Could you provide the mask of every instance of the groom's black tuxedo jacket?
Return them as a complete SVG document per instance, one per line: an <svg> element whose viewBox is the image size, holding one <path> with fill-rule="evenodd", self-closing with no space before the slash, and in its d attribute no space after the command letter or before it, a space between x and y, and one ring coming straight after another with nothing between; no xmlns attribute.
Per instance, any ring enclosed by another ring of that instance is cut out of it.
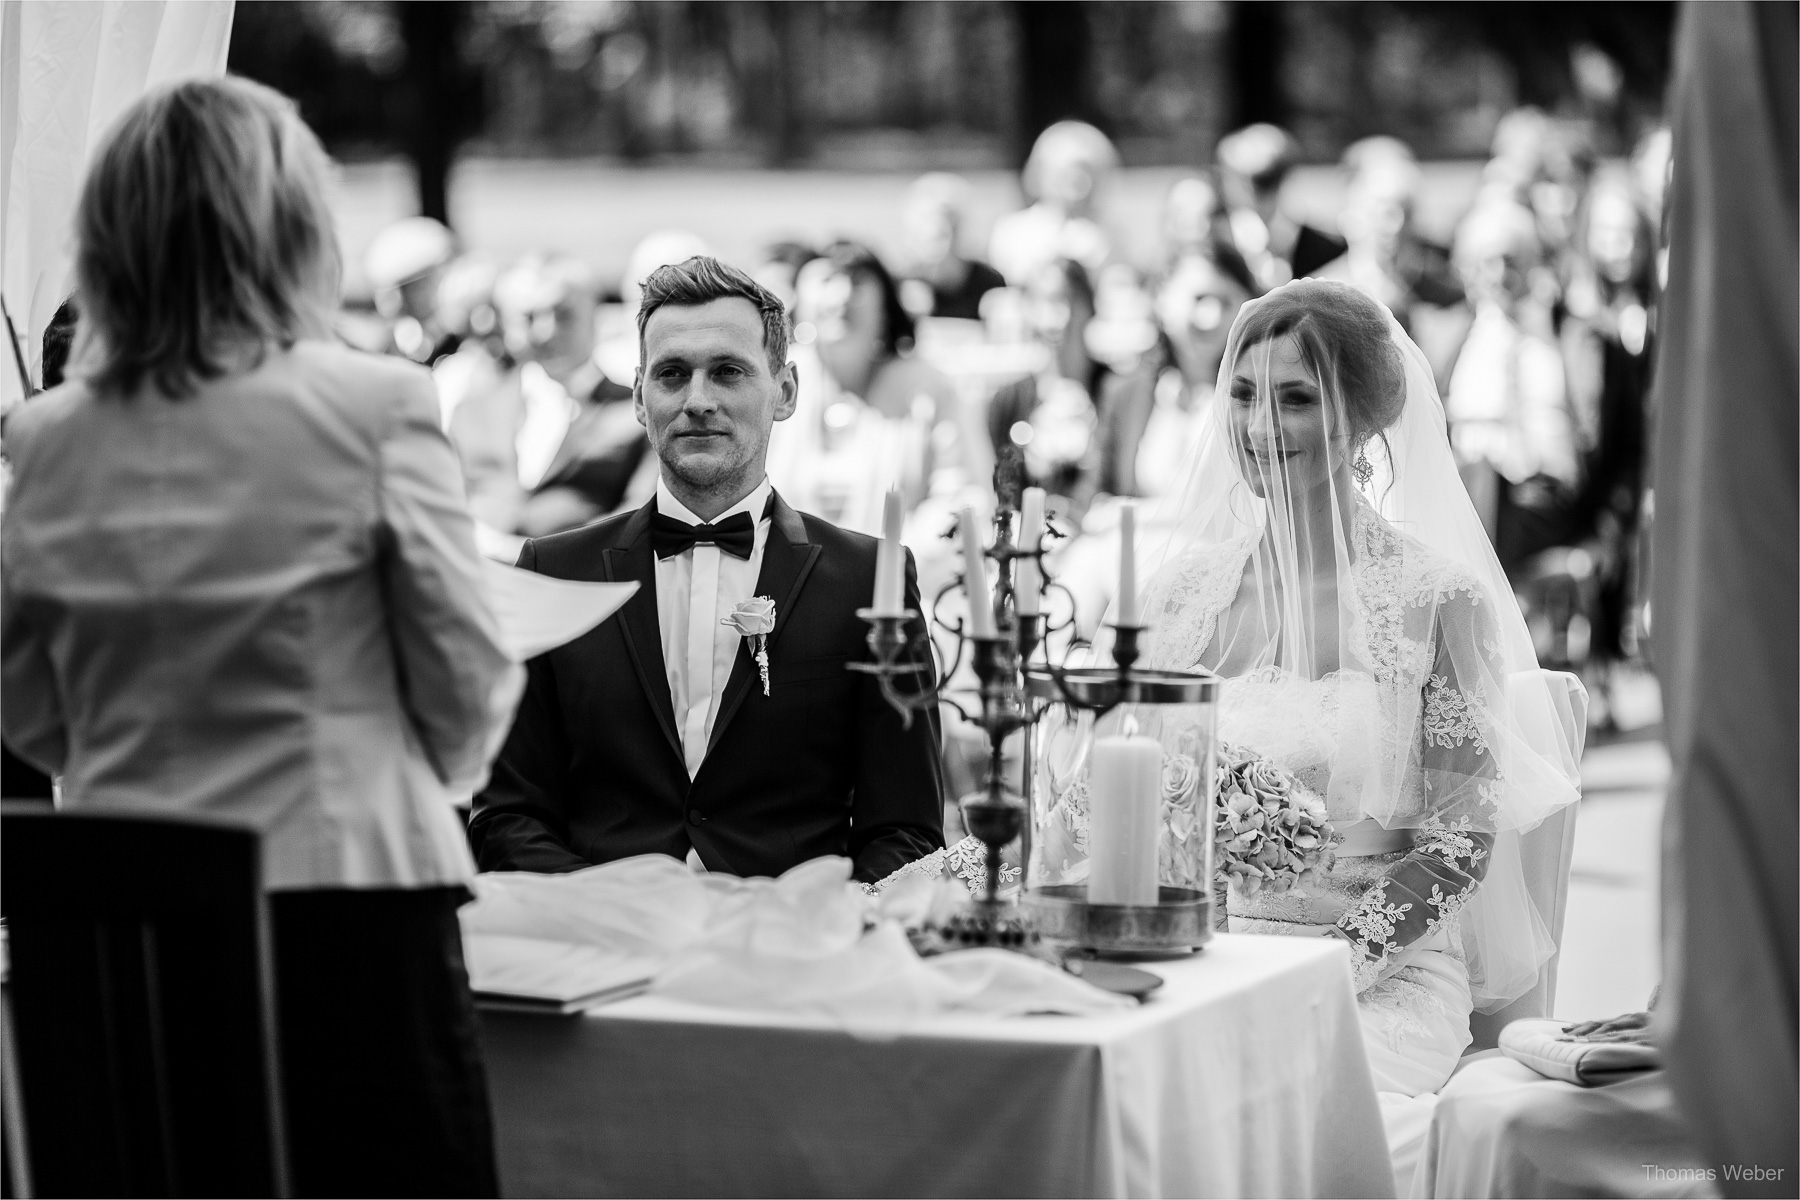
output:
<svg viewBox="0 0 1800 1200"><path fill-rule="evenodd" d="M648 852L684 857L691 845L708 869L742 876L775 875L823 854L849 856L859 880L873 882L943 845L937 714L921 713L907 730L881 696L874 677L846 670L847 663L868 660L865 623L854 615L872 596L877 541L794 511L776 495L755 594L775 599L777 623L768 643L771 694L764 696L753 656L741 645L720 704L705 761L690 782L680 745L661 645L651 531L654 506L525 544L518 565L559 579L639 582L640 588L613 620L528 663L528 682L515 722L486 787L474 800L470 839L482 870L565 871ZM908 607L921 607L910 554L905 584Z"/></svg>

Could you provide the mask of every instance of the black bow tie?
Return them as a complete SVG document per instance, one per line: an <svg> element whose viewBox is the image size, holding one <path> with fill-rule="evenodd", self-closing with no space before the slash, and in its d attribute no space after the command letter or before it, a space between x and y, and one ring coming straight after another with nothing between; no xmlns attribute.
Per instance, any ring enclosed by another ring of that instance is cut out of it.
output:
<svg viewBox="0 0 1800 1200"><path fill-rule="evenodd" d="M747 512L736 513L714 524L691 525L677 518L659 513L653 515L652 534L653 549L658 558L665 559L681 554L697 544L711 544L741 560L748 560L754 547L755 522Z"/></svg>

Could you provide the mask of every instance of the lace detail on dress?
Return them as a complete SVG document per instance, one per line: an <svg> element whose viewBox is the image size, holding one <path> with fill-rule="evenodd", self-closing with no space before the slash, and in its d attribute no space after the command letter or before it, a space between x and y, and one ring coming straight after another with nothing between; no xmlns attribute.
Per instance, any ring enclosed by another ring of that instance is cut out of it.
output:
<svg viewBox="0 0 1800 1200"><path fill-rule="evenodd" d="M1439 855L1448 865L1474 864L1486 858L1488 852L1476 844L1475 832L1472 828L1472 818L1466 815L1447 825L1434 815L1422 828L1417 846L1423 852Z"/></svg>
<svg viewBox="0 0 1800 1200"><path fill-rule="evenodd" d="M1379 682L1391 686L1422 677L1429 670L1435 651L1428 629L1415 630L1421 637L1408 632L1408 611L1439 605L1453 596L1466 597L1472 605L1480 602L1481 593L1474 576L1391 527L1358 496L1353 521L1353 536L1356 554L1351 567L1364 622L1353 625L1353 650L1359 653Z"/></svg>
<svg viewBox="0 0 1800 1200"><path fill-rule="evenodd" d="M1219 616L1234 597L1253 541L1248 538L1196 547L1186 552L1147 598L1145 612L1151 616L1152 632L1146 660L1148 665L1159 669L1188 670L1196 666L1214 634Z"/></svg>
<svg viewBox="0 0 1800 1200"><path fill-rule="evenodd" d="M972 835L949 847L937 850L898 869L877 883L863 886L870 895L878 894L909 876L917 875L929 878L955 878L961 881L972 895L984 894L986 886L986 845ZM1000 883L1003 887L1016 884L1020 876L1020 868L1002 863Z"/></svg>
<svg viewBox="0 0 1800 1200"><path fill-rule="evenodd" d="M1337 923L1338 927L1356 935L1362 944L1361 949L1365 957L1382 959L1401 950L1400 945L1393 940L1397 924L1405 920L1405 914L1414 907L1410 901L1395 903L1388 901L1385 883L1367 889L1357 906L1346 912Z"/></svg>
<svg viewBox="0 0 1800 1200"><path fill-rule="evenodd" d="M1487 753L1487 744L1467 694L1454 688L1444 676L1430 674L1426 682L1421 726L1426 743L1448 749L1459 747L1468 741L1477 753Z"/></svg>
<svg viewBox="0 0 1800 1200"><path fill-rule="evenodd" d="M1404 1053L1408 1038L1430 1036L1429 1019L1448 1015L1443 1002L1434 991L1412 978L1413 968L1403 968L1392 976L1359 990L1359 1004L1376 1015L1389 1048L1396 1053Z"/></svg>

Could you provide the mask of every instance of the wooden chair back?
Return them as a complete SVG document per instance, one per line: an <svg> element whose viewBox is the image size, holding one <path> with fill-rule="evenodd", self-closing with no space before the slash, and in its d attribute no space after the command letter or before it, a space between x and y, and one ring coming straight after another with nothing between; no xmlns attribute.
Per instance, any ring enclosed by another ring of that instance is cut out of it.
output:
<svg viewBox="0 0 1800 1200"><path fill-rule="evenodd" d="M252 830L201 820L62 811L10 802L0 807L0 903L9 933L8 1030L14 1043L7 1090L20 1100L23 1146L7 1145L15 1180L38 1196L283 1196L289 1193L280 1092L269 920L260 878L259 836Z"/></svg>

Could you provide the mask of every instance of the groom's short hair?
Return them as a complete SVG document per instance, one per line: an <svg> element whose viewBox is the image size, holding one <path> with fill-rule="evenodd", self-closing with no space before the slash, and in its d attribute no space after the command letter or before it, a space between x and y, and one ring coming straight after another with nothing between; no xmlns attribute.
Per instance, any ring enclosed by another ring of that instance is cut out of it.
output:
<svg viewBox="0 0 1800 1200"><path fill-rule="evenodd" d="M644 334L651 315L665 305L692 307L727 298L743 298L756 307L763 323L763 341L772 372L780 372L788 360L788 329L786 309L779 297L743 272L709 256L695 256L681 263L660 267L646 278L637 317L641 362L645 354Z"/></svg>

